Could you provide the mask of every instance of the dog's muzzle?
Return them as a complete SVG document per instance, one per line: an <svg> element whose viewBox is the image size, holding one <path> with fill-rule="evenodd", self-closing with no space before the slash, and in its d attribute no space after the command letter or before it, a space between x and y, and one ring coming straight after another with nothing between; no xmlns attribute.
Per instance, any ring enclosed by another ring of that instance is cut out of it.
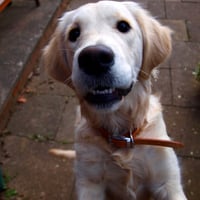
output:
<svg viewBox="0 0 200 200"><path fill-rule="evenodd" d="M78 62L80 70L91 80L93 80L94 84L90 87L88 92L86 93L84 97L86 101L90 104L95 106L99 108L107 108L118 102L122 100L123 96L126 96L130 91L132 87L132 83L126 88L119 88L115 87L115 84L113 84L113 77L111 71L113 66L115 62L115 57L113 51L108 47L104 45L98 44L100 45L95 45L89 46L83 49L80 53L78 57Z"/></svg>

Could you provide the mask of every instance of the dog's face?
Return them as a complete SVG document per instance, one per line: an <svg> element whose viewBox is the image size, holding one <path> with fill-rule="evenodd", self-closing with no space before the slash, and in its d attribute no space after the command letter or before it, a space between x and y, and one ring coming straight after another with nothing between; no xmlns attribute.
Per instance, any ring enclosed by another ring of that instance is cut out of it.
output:
<svg viewBox="0 0 200 200"><path fill-rule="evenodd" d="M128 94L133 90L133 86L140 77L147 79L150 74L152 69L159 64L166 58L170 51L170 30L162 26L156 21L148 15L148 13L141 8L136 3L124 2L102 1L94 4L88 4L77 9L64 14L60 21L57 29L52 40L45 50L45 55L46 65L51 75L59 81L66 82L73 87L79 99L91 107L96 109L111 110L119 108Z"/></svg>
<svg viewBox="0 0 200 200"><path fill-rule="evenodd" d="M132 86L136 81L142 62L143 45L142 34L136 21L126 9L112 4L106 4L101 2L97 8L96 4L91 4L85 7L82 7L74 13L68 14L68 13L62 18L65 22L66 31L65 40L65 45L64 49L70 49L73 53L67 54L67 60L71 60L72 72L72 82L79 97L84 99L89 104L101 109L110 108L117 105L122 101L123 97L127 95L131 90ZM72 19L68 22L69 15L73 15Z"/></svg>

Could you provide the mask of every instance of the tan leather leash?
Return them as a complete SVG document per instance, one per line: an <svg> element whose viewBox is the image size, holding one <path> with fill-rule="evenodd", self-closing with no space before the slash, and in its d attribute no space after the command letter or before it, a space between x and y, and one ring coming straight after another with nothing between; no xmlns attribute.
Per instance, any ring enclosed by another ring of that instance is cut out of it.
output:
<svg viewBox="0 0 200 200"><path fill-rule="evenodd" d="M141 138L137 137L139 134L141 130L139 128L135 128L134 130L121 136L115 136L111 135L104 129L100 129L101 135L111 144L118 148L131 148L135 146L136 145L149 145L166 147L175 148L181 148L185 145L183 143L176 141L167 140L159 139Z"/></svg>

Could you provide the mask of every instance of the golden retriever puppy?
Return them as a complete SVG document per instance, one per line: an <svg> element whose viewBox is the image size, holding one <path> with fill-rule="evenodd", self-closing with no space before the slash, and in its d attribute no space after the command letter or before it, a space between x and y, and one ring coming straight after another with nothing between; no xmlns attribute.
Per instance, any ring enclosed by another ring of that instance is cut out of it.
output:
<svg viewBox="0 0 200 200"><path fill-rule="evenodd" d="M65 13L59 21L58 26L51 40L44 51L44 61L50 75L57 80L69 85L75 91L80 103L75 133L75 146L76 156L75 167L77 192L79 200L146 200L150 199L159 200L186 200L181 183L180 171L177 158L172 147L182 146L177 142L172 142L167 134L162 115L162 109L158 97L151 95L151 84L150 77L153 69L166 59L171 51L171 32L168 28L163 26L135 2L128 2L100 1L96 3L89 3L77 9Z"/></svg>

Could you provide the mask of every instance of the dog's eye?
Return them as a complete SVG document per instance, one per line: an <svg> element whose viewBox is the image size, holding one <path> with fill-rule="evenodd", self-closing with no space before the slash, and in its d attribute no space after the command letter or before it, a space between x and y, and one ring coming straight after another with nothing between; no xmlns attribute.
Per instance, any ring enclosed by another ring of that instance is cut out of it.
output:
<svg viewBox="0 0 200 200"><path fill-rule="evenodd" d="M123 21L118 21L117 24L117 28L120 32L124 33L128 32L131 28L129 24L130 23L126 23L128 22L121 20Z"/></svg>
<svg viewBox="0 0 200 200"><path fill-rule="evenodd" d="M79 27L75 27L77 28L72 28L74 29L70 30L68 38L71 42L75 42L80 35L81 32Z"/></svg>

